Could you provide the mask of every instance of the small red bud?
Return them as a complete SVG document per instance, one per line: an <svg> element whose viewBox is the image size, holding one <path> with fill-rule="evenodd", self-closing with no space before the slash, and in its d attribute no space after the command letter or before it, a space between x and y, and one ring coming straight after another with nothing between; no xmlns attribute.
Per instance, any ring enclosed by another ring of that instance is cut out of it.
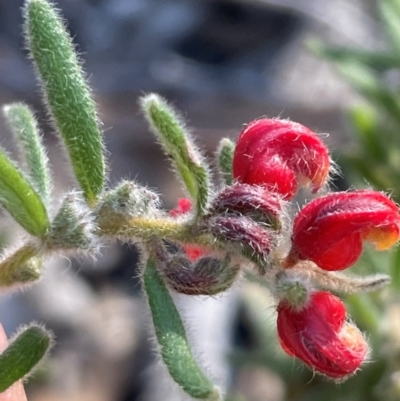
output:
<svg viewBox="0 0 400 401"><path fill-rule="evenodd" d="M170 210L169 214L173 217L178 217L185 214L190 213L192 209L192 201L187 198L178 198L178 204L175 208ZM206 249L194 244L183 244L187 257L192 261L196 260L208 252Z"/></svg>
<svg viewBox="0 0 400 401"><path fill-rule="evenodd" d="M349 267L357 261L362 252L362 240L368 240L373 242L378 250L388 249L398 241L400 234L400 215L397 205L382 193L368 190L357 190L359 191L333 193L314 200L307 204L298 214L295 219L292 238L292 248L288 258L290 267L299 259L312 261L325 270L341 270Z"/></svg>
<svg viewBox="0 0 400 401"><path fill-rule="evenodd" d="M280 228L280 217L282 213L283 203L281 197L267 190L263 187L239 183L237 183L232 186L227 187L214 199L210 211L210 215L220 214L224 215L229 214L243 215L251 218L259 223L264 222L274 228Z"/></svg>
<svg viewBox="0 0 400 401"><path fill-rule="evenodd" d="M271 190L279 193L286 199L294 198L298 185L311 184L313 192L317 191L327 182L330 166L330 160L327 148L316 134L304 126L300 124L285 120L273 119L260 119L249 123L238 138L233 160L233 176L240 182L264 186Z"/></svg>
<svg viewBox="0 0 400 401"><path fill-rule="evenodd" d="M188 213L192 210L192 203L190 199L186 198L182 198L178 199L178 204L175 208L170 210L170 216L175 217Z"/></svg>
<svg viewBox="0 0 400 401"><path fill-rule="evenodd" d="M193 244L187 243L183 245L185 252L189 260L194 261L198 259L202 256L208 253L208 250L195 244Z"/></svg>
<svg viewBox="0 0 400 401"><path fill-rule="evenodd" d="M354 374L365 360L368 353L368 345L363 336L356 326L346 321L346 312L344 304L335 296L327 292L319 291L311 294L308 304L300 310L293 307L286 301L281 301L278 306L278 315L277 326L280 343L285 352L300 359L318 372L335 379L343 379L350 375Z"/></svg>

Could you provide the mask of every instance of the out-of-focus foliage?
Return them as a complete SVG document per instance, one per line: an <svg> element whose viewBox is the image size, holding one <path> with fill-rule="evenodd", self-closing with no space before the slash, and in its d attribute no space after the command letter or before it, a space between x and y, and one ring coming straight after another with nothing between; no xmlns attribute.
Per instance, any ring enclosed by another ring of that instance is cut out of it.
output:
<svg viewBox="0 0 400 401"><path fill-rule="evenodd" d="M368 332L371 345L370 363L366 364L360 372L339 385L328 382L293 363L283 355L278 359L271 320L266 317L266 310L273 311L265 293L254 288L245 291L244 302L247 317L253 327L251 335L256 345L253 351L234 352L232 359L237 366L258 366L274 371L284 380L286 389L286 400L347 401L378 401L383 399L393 401L400 400L400 247L390 253L379 253L374 250L366 249L359 263L351 271L363 275L374 273L384 273L392 275L392 284L388 289L374 293L350 295L346 298L349 313L361 329ZM395 201L400 202L400 0L378 0L377 5L382 26L388 39L386 50L370 51L359 48L333 47L316 40L309 43L310 50L319 57L330 60L348 83L361 95L363 101L346 111L348 119L356 144L348 149L341 149L337 159L352 187L365 187L366 182L377 190L390 191Z"/></svg>
<svg viewBox="0 0 400 401"><path fill-rule="evenodd" d="M318 42L311 42L310 47L313 52L332 61L346 80L366 101L356 106L347 111L352 130L357 138L358 146L345 154L341 159L343 166L353 179L352 184L356 185L365 179L377 189L386 190L390 189L394 198L400 201L400 134L400 0L382 0L377 2L383 27L387 35L388 41L386 50L373 52L357 48L344 48L330 47Z"/></svg>

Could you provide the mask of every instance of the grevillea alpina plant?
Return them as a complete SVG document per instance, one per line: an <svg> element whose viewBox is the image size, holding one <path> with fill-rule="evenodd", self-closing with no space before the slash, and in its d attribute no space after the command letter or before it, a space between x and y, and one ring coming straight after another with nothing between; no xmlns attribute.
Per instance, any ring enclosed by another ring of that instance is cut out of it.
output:
<svg viewBox="0 0 400 401"><path fill-rule="evenodd" d="M364 240L372 242L379 249L387 249L399 240L400 216L397 205L384 194L368 190L327 194L327 181L333 168L327 147L315 133L300 124L278 119L260 119L247 124L234 145L228 138L221 141L216 156L220 182L214 184L208 162L187 131L180 117L162 98L154 94L144 96L140 101L144 115L161 145L170 157L187 193L175 209L168 212L162 208L158 195L135 182L123 181L114 188L108 188L103 141L95 106L71 40L57 11L47 0L27 0L24 9L26 42L35 66L49 115L66 150L80 189L67 192L60 205L52 196L49 164L35 118L29 107L23 104L11 104L4 108L5 115L20 147L22 164L12 161L5 151L0 151L0 203L28 235L17 248L6 250L0 262L0 287L27 286L40 278L46 258L58 253L96 255L111 239L134 243L140 248L143 289L149 305L161 356L173 380L190 396L197 399L223 400L222 392L203 372L189 346L184 325L169 291L192 295L214 295L227 290L246 273L255 274L265 281L276 299L278 336L284 352L298 358L315 371L335 380L342 380L355 373L368 357L368 345L362 333L347 319L345 306L335 293L375 290L388 283L389 276L378 275L362 278L349 277L335 272L350 267L360 256ZM0 392L25 375L43 357L50 345L50 335L40 327L33 326L22 331L0 357ZM298 190L303 187L311 189L314 198L292 219L289 208Z"/></svg>

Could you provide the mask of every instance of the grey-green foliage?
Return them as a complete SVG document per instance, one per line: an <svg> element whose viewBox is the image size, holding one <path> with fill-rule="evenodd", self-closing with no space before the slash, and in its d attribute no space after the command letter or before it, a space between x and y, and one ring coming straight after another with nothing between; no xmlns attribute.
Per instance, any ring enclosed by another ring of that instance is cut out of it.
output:
<svg viewBox="0 0 400 401"><path fill-rule="evenodd" d="M150 259L144 272L143 281L151 311L157 339L161 349L161 355L165 363L172 378L191 396L198 399L219 400L219 394L218 390L204 374L198 365L194 357L187 340L184 326L177 310L165 284L157 271L155 262Z"/></svg>
<svg viewBox="0 0 400 401"><path fill-rule="evenodd" d="M47 353L51 346L52 340L50 333L44 330L41 326L33 325L25 329L13 339L7 348L0 356L0 392L4 391L17 381L21 379L29 373L43 358Z"/></svg>
<svg viewBox="0 0 400 401"><path fill-rule="evenodd" d="M51 187L51 177L49 167L49 161L42 140L36 120L33 113L28 106L22 103L15 103L4 107L5 114L20 150L23 161L26 166L27 173L32 184L35 189L42 198L45 204L49 203Z"/></svg>
<svg viewBox="0 0 400 401"><path fill-rule="evenodd" d="M170 107L164 99L155 94L149 94L141 99L141 103L145 116L154 132L168 155L172 157L178 172L195 204L194 208L198 217L204 214L207 208L209 201L211 188L209 188L210 183L208 167L202 155L186 131L184 126L174 110Z"/></svg>
<svg viewBox="0 0 400 401"><path fill-rule="evenodd" d="M89 204L95 204L98 197L103 189L105 177L105 166L102 139L95 107L89 88L85 82L84 75L72 43L61 18L53 6L45 0L27 0L25 8L25 29L26 41L38 71L46 100L50 112L67 148L76 177Z"/></svg>

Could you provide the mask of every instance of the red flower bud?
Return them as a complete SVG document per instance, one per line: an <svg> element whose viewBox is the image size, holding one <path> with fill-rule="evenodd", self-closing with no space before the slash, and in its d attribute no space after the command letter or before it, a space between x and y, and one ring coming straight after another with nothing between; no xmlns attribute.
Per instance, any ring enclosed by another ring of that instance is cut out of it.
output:
<svg viewBox="0 0 400 401"><path fill-rule="evenodd" d="M192 209L192 203L190 199L184 198L179 198L178 201L178 206L170 210L170 216L175 217L185 214L189 213ZM197 245L193 244L183 244L185 251L188 258L192 261L196 260L202 256L207 253L207 250Z"/></svg>
<svg viewBox="0 0 400 401"><path fill-rule="evenodd" d="M208 225L208 231L220 241L227 242L242 248L242 254L260 266L264 266L268 256L274 244L274 237L270 231L264 229L251 219L243 216L239 217L220 216L216 216L211 218L207 221ZM261 271L262 275L266 271Z"/></svg>
<svg viewBox="0 0 400 401"><path fill-rule="evenodd" d="M189 260L194 261L195 261L204 255L208 253L208 250L203 247L193 244L184 244L183 246L186 254Z"/></svg>
<svg viewBox="0 0 400 401"><path fill-rule="evenodd" d="M285 352L300 359L318 372L335 379L343 379L354 373L366 359L368 351L368 346L361 332L353 325L346 321L346 312L344 304L335 296L327 292L320 291L311 294L308 304L300 310L293 307L285 300L281 301L278 306L278 315L277 326L280 343Z"/></svg>
<svg viewBox="0 0 400 401"><path fill-rule="evenodd" d="M286 199L291 199L295 195L298 185L310 183L314 192L321 188L327 180L330 166L330 160L328 151L326 147L316 134L301 124L279 119L260 119L249 123L239 136L235 150L233 161L233 176L240 182L265 186L269 189L279 193Z"/></svg>
<svg viewBox="0 0 400 401"><path fill-rule="evenodd" d="M359 191L333 193L323 197L313 200L304 207L295 218L292 239L292 248L288 258L289 266L294 264L298 259L311 260L324 270L342 270L354 264L362 253L362 240L368 240L374 243L378 250L388 249L398 241L400 233L400 215L397 205L382 193L368 190L357 190Z"/></svg>
<svg viewBox="0 0 400 401"><path fill-rule="evenodd" d="M211 206L210 215L221 214L230 214L243 215L251 218L259 223L264 222L276 229L280 227L280 216L282 213L283 201L278 195L271 192L262 187L245 184L237 183L232 186L227 187L215 198Z"/></svg>
<svg viewBox="0 0 400 401"><path fill-rule="evenodd" d="M186 198L182 198L178 199L178 206L177 206L173 209L170 210L170 216L175 217L185 214L190 212L192 208L192 203L190 199Z"/></svg>

